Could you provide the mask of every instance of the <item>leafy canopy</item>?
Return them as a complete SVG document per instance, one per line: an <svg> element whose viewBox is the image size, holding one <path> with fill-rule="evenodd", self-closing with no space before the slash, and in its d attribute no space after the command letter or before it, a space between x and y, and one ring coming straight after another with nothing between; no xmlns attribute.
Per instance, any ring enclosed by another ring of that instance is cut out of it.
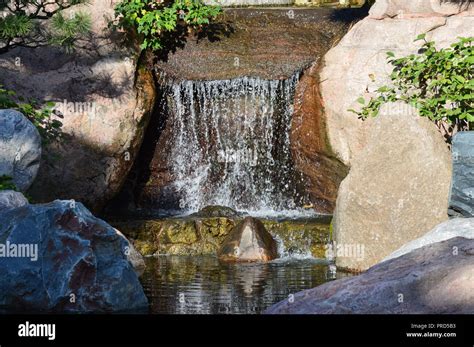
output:
<svg viewBox="0 0 474 347"><path fill-rule="evenodd" d="M18 46L27 47L37 47L49 44L63 47L68 51L72 51L76 42L87 34L90 30L92 22L89 16L83 13L76 13L65 17L62 11L72 6L86 2L88 0L0 0L0 53L4 53L13 48Z"/></svg>
<svg viewBox="0 0 474 347"><path fill-rule="evenodd" d="M215 19L221 10L219 6L206 6L199 0L176 0L172 1L154 0L124 0L116 6L115 13L117 22L116 25L119 28L135 30L138 34L142 51L148 49L155 51L160 50L163 46L161 38L165 33L174 31L179 26L187 27L191 29L199 29L204 25L209 24L211 19Z"/></svg>
<svg viewBox="0 0 474 347"><path fill-rule="evenodd" d="M396 58L393 52L387 52L388 61L394 68L390 76L393 86L383 86L377 90L378 96L372 98L367 102L362 96L357 100L362 106L361 111L349 110L364 118L377 116L381 106L385 103L401 100L413 105L420 111L420 115L435 121L445 121L454 125L458 120L470 122L474 122L474 37L466 38L459 38L459 41L444 49L437 49L434 42L427 42L425 33L417 37L416 41L423 40L424 42L419 54L412 54L406 57Z"/></svg>

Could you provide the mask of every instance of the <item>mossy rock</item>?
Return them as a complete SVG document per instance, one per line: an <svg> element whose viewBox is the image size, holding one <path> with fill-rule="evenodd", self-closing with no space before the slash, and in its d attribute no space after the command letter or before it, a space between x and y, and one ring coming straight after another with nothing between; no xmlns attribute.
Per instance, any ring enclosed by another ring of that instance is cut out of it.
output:
<svg viewBox="0 0 474 347"><path fill-rule="evenodd" d="M152 220L140 220L112 223L114 227L123 232L133 243L138 251L143 255L163 254L176 255L215 255L225 238L236 224L240 222L243 218L213 217L205 218L187 217L185 218L172 218ZM325 258L325 246L330 240L329 225L319 221L303 221L297 220L279 221L263 219L262 222L267 230L271 233L273 237L282 242L285 249L290 252L311 253L314 257Z"/></svg>
<svg viewBox="0 0 474 347"><path fill-rule="evenodd" d="M215 205L210 205L212 206L207 206L202 209L196 213L195 213L190 216L195 217L205 218L216 217L220 217L235 218L241 215L236 211L231 208L223 206Z"/></svg>

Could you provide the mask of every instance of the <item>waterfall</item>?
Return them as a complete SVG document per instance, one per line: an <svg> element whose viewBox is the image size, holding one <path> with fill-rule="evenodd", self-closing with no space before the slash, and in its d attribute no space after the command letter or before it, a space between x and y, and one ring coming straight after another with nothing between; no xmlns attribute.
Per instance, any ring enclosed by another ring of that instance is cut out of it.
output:
<svg viewBox="0 0 474 347"><path fill-rule="evenodd" d="M244 77L230 80L210 81L184 81L168 85L166 92L168 117L172 131L170 139L171 144L167 159L169 169L172 176L172 190L179 200L180 209L188 211L196 211L208 205L224 205L238 210L264 214L297 209L301 204L300 184L301 179L294 169L290 149L290 132L295 88L300 74L296 74L287 80L266 80L258 78Z"/></svg>

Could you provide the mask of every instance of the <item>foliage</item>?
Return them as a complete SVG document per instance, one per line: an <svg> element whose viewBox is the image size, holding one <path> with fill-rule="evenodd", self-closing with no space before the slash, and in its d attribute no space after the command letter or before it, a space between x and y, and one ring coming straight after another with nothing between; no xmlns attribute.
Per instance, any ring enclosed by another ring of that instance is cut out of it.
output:
<svg viewBox="0 0 474 347"><path fill-rule="evenodd" d="M0 84L0 109L14 109L19 111L25 115L37 128L44 142L47 143L54 139L61 137L61 131L62 123L58 120L52 118L55 114L53 109L55 104L51 102L42 107L39 106L36 100L25 100L21 98L16 99L16 95L14 91L4 89Z"/></svg>
<svg viewBox="0 0 474 347"><path fill-rule="evenodd" d="M86 0L0 0L0 54L18 46L29 47L37 47L49 44L56 45L63 47L68 51L73 50L76 41L82 38L90 31L91 25L91 20L89 16L82 13L76 13L66 18L62 11L74 5L86 2Z"/></svg>
<svg viewBox="0 0 474 347"><path fill-rule="evenodd" d="M215 19L221 10L219 6L206 6L199 0L174 0L170 1L138 0L124 0L115 7L116 23L116 27L124 29L134 29L139 36L140 46L142 50L149 49L153 51L157 51L163 48L162 38L165 33L175 31L178 27L186 27L190 29L199 29L204 25L209 24L211 19Z"/></svg>
<svg viewBox="0 0 474 347"><path fill-rule="evenodd" d="M473 37L467 38L459 38L459 41L444 49L437 49L434 42L428 42L425 38L425 34L421 34L415 41L425 40L419 54L414 54L401 58L396 58L393 52L387 52L388 62L395 67L390 77L393 87L383 86L377 90L378 96L372 98L367 102L362 96L357 101L363 105L361 111L349 110L364 118L377 115L381 106L385 103L400 100L404 101L416 107L420 111L420 115L435 121L445 121L452 125L460 121L474 122L474 54Z"/></svg>
<svg viewBox="0 0 474 347"><path fill-rule="evenodd" d="M0 177L0 191L5 190L13 190L17 191L17 189L15 185L12 181L12 177L4 175L3 175L1 176Z"/></svg>

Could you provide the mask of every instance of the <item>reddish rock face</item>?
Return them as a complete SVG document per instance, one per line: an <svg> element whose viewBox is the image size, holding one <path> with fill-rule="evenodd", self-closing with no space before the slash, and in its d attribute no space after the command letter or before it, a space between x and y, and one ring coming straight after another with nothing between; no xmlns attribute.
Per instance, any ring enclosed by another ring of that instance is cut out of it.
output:
<svg viewBox="0 0 474 347"><path fill-rule="evenodd" d="M347 174L348 170L344 164L334 157L328 144L324 114L324 107L319 88L318 61L308 68L304 73L298 84L295 97L295 107L290 134L292 155L297 169L303 174L306 186L312 205L319 213L330 213L334 211L338 188L341 182Z"/></svg>

